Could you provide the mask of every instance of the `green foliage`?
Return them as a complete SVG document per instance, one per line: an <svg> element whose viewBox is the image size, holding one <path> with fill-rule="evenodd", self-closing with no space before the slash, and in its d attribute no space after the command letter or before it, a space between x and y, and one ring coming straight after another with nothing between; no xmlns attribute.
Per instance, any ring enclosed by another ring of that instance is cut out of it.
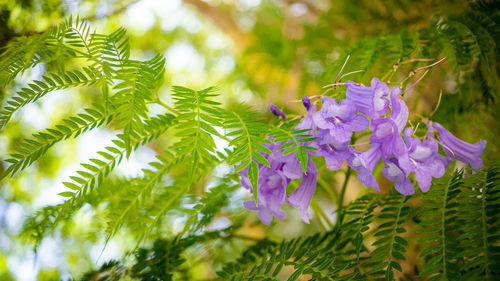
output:
<svg viewBox="0 0 500 281"><path fill-rule="evenodd" d="M108 239L111 238L127 219L130 216L140 208L148 201L155 186L161 181L163 177L170 169L173 163L163 157L157 156L159 161L150 163L148 164L156 170L143 169L145 177L137 179L133 179L129 181L129 186L120 193L120 200L113 205L107 217L108 221L107 233L109 234ZM172 155L166 156L171 159Z"/></svg>
<svg viewBox="0 0 500 281"><path fill-rule="evenodd" d="M236 136L230 143L229 145L238 147L230 155L228 159L228 165L238 165L235 171L237 172L242 170L249 166L253 159L259 163L269 166L269 163L260 152L267 154L273 153L266 147L261 144L265 143L269 144L271 142L263 137L268 132L269 128L266 124L261 123L262 118L257 116L256 112L252 111L247 107L241 107L233 111L225 112L224 128L231 131L226 136Z"/></svg>
<svg viewBox="0 0 500 281"><path fill-rule="evenodd" d="M421 248L420 254L427 261L420 275L430 277L430 280L451 280L463 278L469 280L493 280L499 276L497 247L498 243L499 173L499 167L492 167L464 177L463 171L438 179L429 192L417 197L407 197L397 194L380 195L372 194L366 195L350 203L344 210L347 220L332 231L324 234L277 243L259 243L248 250L236 261L227 265L218 273L221 280L294 280L303 275L314 280L394 280L394 270L402 272L401 262L406 260L407 248L418 244L427 246ZM420 229L426 235L419 241L409 241L404 237L414 213L418 214L418 222ZM422 206L414 204L422 199L418 197L425 199ZM378 205L381 209L375 210Z"/></svg>
<svg viewBox="0 0 500 281"><path fill-rule="evenodd" d="M262 144L282 143L278 150L295 155L305 173L309 158L308 151L316 150L307 144L315 139L307 130L294 130L295 123L269 124L263 116L244 103L228 109L214 87L197 90L179 86L172 86L173 106L161 101L159 91L165 76L165 60L160 54L141 61L132 57L126 29L121 27L108 34L96 33L86 21L70 17L61 24L46 31L15 38L3 47L0 56L0 78L4 87L25 82L15 79L36 65L43 64L47 71L38 79L21 86L13 85L15 94L1 90L0 130L8 131L18 111L56 91L92 89L91 105L84 104L82 112L56 121L55 125L15 144L1 169L0 180L6 181L43 158L54 145L93 130L107 130L115 135L113 145L104 148L80 167L64 184L68 189L58 194L66 200L59 204L42 208L26 220L21 237L30 237L36 247L56 230L66 235L87 205L92 209L91 221L104 218L105 245L121 231L136 240L138 246L155 238L153 245L133 250L133 257L106 263L98 270L85 274L82 280L169 280L194 278L191 269L198 260L188 257L189 251L207 251L216 240L239 250L247 245L233 241L239 239L254 243L239 258L227 257L225 265L211 263L220 280L382 280L395 280L408 273L431 280L497 280L500 275L500 170L497 166L477 171L460 171L434 181L429 192L408 197L397 194L366 194L344 206L337 206L340 220L328 231L278 242L241 235L250 227L238 220L239 213L223 214L231 219L232 227L214 231L212 222L231 205L234 191L241 187L236 173L247 170L255 201L258 202L259 165L270 166L266 156L273 152ZM498 100L499 13L492 4L480 0L457 12L438 11L430 25L395 25L387 32L373 32L354 43L325 35L339 26L327 23L320 27L303 24L303 39L289 38L284 32L288 18L280 12L268 21L276 25L271 28L263 21L257 21L253 33L260 38L241 55L257 58L257 65L270 64L264 81L274 80L275 65L294 80L297 70L302 73L298 88L305 90L308 78L322 85L354 79L367 84L372 77L378 77L409 90L413 75L423 80L433 64L446 57L434 79L453 80L458 84L457 95L445 95L436 120L476 110L480 105L482 116L493 113ZM116 167L136 150L148 144L157 157L139 176L123 178L113 173ZM319 20L333 16L335 11L311 10ZM263 13L255 16L272 15L274 1L264 1ZM234 173L210 176L223 165L233 167ZM360 10L356 5L345 1L345 12ZM327 71L308 71L316 62ZM383 18L381 13L367 11L362 15ZM334 86L332 96L342 96L343 92ZM174 231L173 225L182 217L182 227ZM414 238L414 229L424 236L419 240ZM223 152L217 144L227 141ZM488 147L498 147L493 139ZM323 167L318 164L320 175L324 174ZM410 6L405 1L397 2L402 6Z"/></svg>
<svg viewBox="0 0 500 281"><path fill-rule="evenodd" d="M424 269L421 273L422 277L437 273L434 277L439 280L442 276L443 279L451 278L452 279L457 277L457 266L452 264L450 261L455 259L457 243L450 232L457 228L457 218L458 214L454 211L448 211L459 206L456 200L456 198L460 191L459 187L462 181L463 173L461 172L453 176L439 179L433 184L433 189L423 196L427 199L423 204L423 209L420 215L422 216L421 223L424 227L423 231L426 235L419 241L424 245L431 244L421 252L421 256L430 258L426 264Z"/></svg>
<svg viewBox="0 0 500 281"><path fill-rule="evenodd" d="M126 276L138 280L173 280L173 273L178 270L178 266L186 261L180 256L187 246L185 240L179 241L156 240L151 249L141 248L137 250L134 254L135 263L129 268L126 267L118 261L112 260L103 264L99 270L86 273L81 280L122 280Z"/></svg>
<svg viewBox="0 0 500 281"><path fill-rule="evenodd" d="M421 224L425 227L423 231L427 234L420 242L428 246L420 253L427 261L421 276L430 276L432 280L441 280L462 278L469 280L493 280L499 276L498 267L498 236L499 222L498 218L499 198L499 168L496 166L489 169L478 171L474 174L469 174L464 179L462 171L452 176L438 180L437 184L433 185L434 189L424 195L425 200L421 214Z"/></svg>
<svg viewBox="0 0 500 281"><path fill-rule="evenodd" d="M173 96L175 100L175 109L180 113L177 117L178 123L177 128L180 130L175 134L180 138L179 142L175 145L175 151L181 157L189 157L189 168L188 177L190 185L197 170L200 160L213 161L217 161L214 155L216 146L214 141L212 135L220 135L212 126L223 127L218 118L219 111L218 108L219 103L210 99L216 96L213 92L215 89L211 87L198 91L178 86L173 87L174 92Z"/></svg>
<svg viewBox="0 0 500 281"><path fill-rule="evenodd" d="M205 196L199 199L193 209L189 209L188 214L191 215L186 224L185 229L190 228L190 233L195 233L201 230L209 224L216 215L220 212L222 208L228 204L230 197L236 189L240 188L240 184L229 176L219 180L219 183L206 192Z"/></svg>
<svg viewBox="0 0 500 281"><path fill-rule="evenodd" d="M178 236L170 240L160 239L155 240L150 248L143 247L133 251L133 262L128 264L116 260L112 260L104 264L97 270L85 273L80 280L176 280L180 277L187 278L186 260L184 256L185 252L201 244L210 243L216 240L237 238L236 236L232 237L231 234L236 230L230 227L225 229L207 232L201 235L189 235L182 238ZM263 243L269 243L265 241L260 241Z"/></svg>
<svg viewBox="0 0 500 281"><path fill-rule="evenodd" d="M127 60L123 61L119 72L115 77L119 82L113 87L117 91L111 98L111 103L115 110L113 111L117 129L123 129L125 146L128 157L132 150L132 139L144 134L145 126L144 120L148 120L148 112L147 103L153 102L154 98L152 90L156 88L157 81L163 76L164 60L161 56L157 56L152 59L144 62L139 61Z"/></svg>
<svg viewBox="0 0 500 281"><path fill-rule="evenodd" d="M4 161L11 163L11 164L1 177L13 175L19 170L21 170L27 167L42 156L52 146L62 140L67 139L72 137L75 138L81 134L100 126L110 121L110 116L106 114L104 108L99 105L95 105L94 108L85 109L86 113L82 113L62 120L62 123L54 128L35 134L33 139L27 139L20 143L15 149L15 153L11 154L11 158Z"/></svg>
<svg viewBox="0 0 500 281"><path fill-rule="evenodd" d="M229 144L229 146L236 146L236 149L228 156L228 165L237 165L235 172L241 171L248 167L248 176L252 186L254 199L257 204L258 192L257 190L259 174L258 163L270 167L268 160L260 153L273 154L266 146L262 145L272 143L264 137L270 128L265 124L257 121L263 120L257 116L256 112L251 111L248 107L241 107L233 111L229 111L225 112L224 128L231 131L226 136L236 136Z"/></svg>
<svg viewBox="0 0 500 281"><path fill-rule="evenodd" d="M408 68L407 64L412 64L413 70L430 64L445 56L445 63L449 64L455 71L455 80L461 85L461 89L472 87L481 87L480 95L476 94L471 95L470 91L464 92L462 98L466 99L468 103L491 103L498 100L498 88L500 81L498 77L498 61L499 47L496 43L500 41L499 18L497 14L491 12L493 4L472 4L470 10L465 11L458 15L445 15L430 27L410 31L404 29L395 34L386 34L374 37L364 38L346 50L335 62L330 65L324 75L324 83L330 83L335 80L337 75L348 55L351 56L343 72L348 73L361 70L364 72L349 75L347 80L363 81L368 83L372 76L382 78L381 74L386 73L383 77L391 80L398 69ZM470 75L470 80L459 76L459 71L473 68L478 71L470 71L465 75ZM405 87L410 80L405 79L400 84ZM417 61L423 58L434 58L430 61ZM415 76L416 72L410 72L410 76ZM393 71L387 71L393 65Z"/></svg>
<svg viewBox="0 0 500 281"><path fill-rule="evenodd" d="M86 67L81 70L66 71L59 74L53 73L45 76L40 80L36 80L32 83L28 84L28 88L22 88L21 91L17 92L17 96L6 102L8 105L0 113L0 130L4 127L10 119L13 114L22 107L41 98L48 93L57 90L68 88L95 84L98 80L95 72L93 69Z"/></svg>
<svg viewBox="0 0 500 281"><path fill-rule="evenodd" d="M111 172L122 160L126 152L126 147L121 135L117 135L118 139L113 141L114 146L108 146L104 150L98 152L100 159L95 158L89 159L90 163L81 163L82 169L77 171L78 174L70 177L72 181L63 183L69 190L58 194L69 199L64 202L55 206L50 206L46 207L30 218L26 224L24 233L34 239L35 245L41 242L45 235L55 229L60 222L70 220L72 216L82 207L84 203L91 202L94 198L95 188L101 188L104 182ZM110 223L108 223L108 233L110 238L121 225L122 216L126 216L130 208L135 207L137 200L153 187L158 178L154 178L152 182L147 182L147 185L138 187L141 192L137 193L137 188L129 190L125 189L127 196L119 197L119 205L125 206L125 209L118 207L112 210L116 213L110 215ZM174 117L169 114L156 116L150 119L145 123L144 131L144 135L137 135L136 142L131 146L134 150L143 145L157 138L168 129L173 122ZM107 198L99 198L99 202L105 201L105 199L110 199L113 193L104 193L100 192L101 196L107 195ZM145 172L147 176L151 177L153 172L147 169ZM158 163L156 162L149 164L158 167ZM115 188L122 190L122 185Z"/></svg>
<svg viewBox="0 0 500 281"><path fill-rule="evenodd" d="M388 196L381 202L382 209L378 217L380 224L377 229L377 232L374 234L375 242L371 245L376 247L370 254L371 258L367 265L371 268L370 275L375 276L379 273L382 273L386 280L394 280L394 270L403 271L399 261L405 260L404 253L405 249L408 245L408 241L401 236L406 230L403 226L407 219L409 213L410 207L404 205L408 198L400 195Z"/></svg>

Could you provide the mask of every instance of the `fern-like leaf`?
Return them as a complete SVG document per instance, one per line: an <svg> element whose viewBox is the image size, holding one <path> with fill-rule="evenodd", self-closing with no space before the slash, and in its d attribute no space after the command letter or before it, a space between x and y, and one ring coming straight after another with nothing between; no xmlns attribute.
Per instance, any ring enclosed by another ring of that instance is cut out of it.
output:
<svg viewBox="0 0 500 281"><path fill-rule="evenodd" d="M212 135L220 135L213 126L222 127L222 124L218 118L220 114L219 103L210 99L218 95L213 94L215 88L211 87L198 91L174 85L173 90L174 91L175 109L181 113L177 117L178 123L177 128L179 129L176 135L182 139L175 145L175 151L179 157L188 157L189 161L189 168L188 175L189 185L192 183L194 175L198 167L200 161L204 160L213 161L218 161L214 155L216 146Z"/></svg>
<svg viewBox="0 0 500 281"><path fill-rule="evenodd" d="M97 76L94 69L85 67L80 70L67 71L63 73L59 74L54 73L43 76L41 80L36 80L29 84L28 87L20 89L16 96L7 101L7 105L4 109L0 111L0 130L3 129L14 113L22 107L32 102L36 101L48 93L57 90L73 87L83 86L95 84L98 80Z"/></svg>
<svg viewBox="0 0 500 281"><path fill-rule="evenodd" d="M104 108L98 104L92 109L86 109L84 113L62 120L62 123L51 129L35 134L33 139L27 139L23 141L15 148L15 152L11 154L11 158L6 160L10 165L2 176L0 176L0 180L6 176L13 175L17 172L26 168L43 155L52 146L62 140L67 139L72 137L75 138L81 134L104 124L110 120L109 115L106 115Z"/></svg>
<svg viewBox="0 0 500 281"><path fill-rule="evenodd" d="M431 276L431 280L444 280L457 278L458 270L457 266L453 266L452 261L455 257L458 245L456 243L453 232L456 228L457 220L457 212L453 210L458 206L456 198L460 191L458 187L462 184L463 173L459 172L451 176L436 179L430 190L424 196L423 210L420 212L421 218L421 224L425 228L421 231L427 234L418 242L426 246L424 250L419 254L427 260L424 270L419 274L422 276Z"/></svg>
<svg viewBox="0 0 500 281"><path fill-rule="evenodd" d="M121 194L119 202L115 205L113 205L108 216L108 225L106 231L108 234L107 241L111 238L127 220L129 214L138 209L143 205L143 202L150 198L153 188L159 183L172 166L172 162L163 157L156 156L159 161L149 163L149 165L155 169L155 171L147 169L142 169L145 174L144 178L130 180L130 184ZM169 154L169 158L173 158L173 156Z"/></svg>
<svg viewBox="0 0 500 281"><path fill-rule="evenodd" d="M151 91L156 87L155 81L159 80L163 73L164 65L164 57L158 56L148 61L144 62L130 60L125 63L124 67L115 78L122 81L113 87L117 91L111 99L114 109L115 120L118 128L124 128L124 141L127 152L127 158L130 155L132 146L132 139L135 134L143 134L145 125L144 120L148 118L148 110L147 103L153 101L153 95Z"/></svg>
<svg viewBox="0 0 500 281"><path fill-rule="evenodd" d="M382 223L378 227L375 236L376 241L371 245L377 248L370 253L371 259L365 266L372 267L369 275L374 276L380 273L385 275L386 280L394 280L394 268L402 273L402 267L398 261L405 260L404 254L406 251L405 247L408 246L408 241L400 235L408 231L402 226L406 221L411 207L403 206L409 197L398 195L387 196L380 204L384 207L378 216Z"/></svg>

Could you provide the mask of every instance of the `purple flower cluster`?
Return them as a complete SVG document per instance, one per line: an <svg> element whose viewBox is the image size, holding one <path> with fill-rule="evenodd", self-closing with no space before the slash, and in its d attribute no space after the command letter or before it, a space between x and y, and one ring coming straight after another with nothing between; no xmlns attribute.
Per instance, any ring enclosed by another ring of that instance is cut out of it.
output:
<svg viewBox="0 0 500 281"><path fill-rule="evenodd" d="M257 206L254 201L248 201L244 202L244 206L249 209L257 211L261 221L266 224L271 224L273 214L277 218L286 218L286 213L280 210L281 206L287 201L293 206L299 209L299 213L303 221L308 223L312 216L308 212L308 208L313 196L316 186L317 174L317 170L313 161L309 159L306 173L303 173L300 164L295 155L296 153L284 155L282 150L278 150L285 142L280 142L271 144L265 144L272 152L272 154L265 154L270 166L268 167L259 163L258 198ZM286 190L291 180L302 178L302 181L299 187L290 195L286 197ZM241 182L243 186L251 190L252 188L248 175L248 167L240 172L242 176Z"/></svg>
<svg viewBox="0 0 500 281"><path fill-rule="evenodd" d="M316 188L317 169L310 156L323 157L329 170L339 170L345 160L353 170L360 172L356 175L362 184L380 191L378 183L373 175L374 168L381 160L384 165L382 172L385 177L394 183L395 188L400 194L409 195L415 193L413 185L408 177L412 172L421 190L425 192L429 189L433 177L438 178L443 176L451 160L455 159L478 169L482 167L481 155L486 145L486 141L470 144L457 138L437 122L426 121L427 133L423 138L416 137L411 127L406 128L409 113L407 105L401 97L401 90L398 86L391 89L384 83L373 77L370 86L361 86L351 81L346 82L346 99L338 101L329 97L323 97L320 111L305 95L302 101L307 113L295 129L310 129L310 134L318 138L305 144L318 150L308 150L309 157L306 173L302 172L301 166L294 153L286 155L279 149L283 142L266 145L274 154L266 155L271 167L259 164L258 197L258 204L252 201L245 202L244 206L249 209L258 211L259 218L266 224L271 224L273 214L276 218L285 218L287 214L279 209L286 202L299 209L301 219L308 223L311 217L308 208ZM353 133L367 130L371 131L370 141L371 147L365 151L357 151L351 144ZM300 186L290 195L286 196L286 190L291 180L302 178ZM248 176L248 169L241 171L243 185L252 190ZM272 113L285 119L285 114L272 104L270 109ZM440 145L446 156L439 154Z"/></svg>

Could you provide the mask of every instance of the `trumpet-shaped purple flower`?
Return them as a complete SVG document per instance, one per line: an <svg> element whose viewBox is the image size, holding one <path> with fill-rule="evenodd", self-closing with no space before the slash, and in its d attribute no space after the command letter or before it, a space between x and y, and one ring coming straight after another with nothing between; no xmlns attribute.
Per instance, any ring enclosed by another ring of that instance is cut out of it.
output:
<svg viewBox="0 0 500 281"><path fill-rule="evenodd" d="M475 169L479 169L483 166L482 160L480 157L486 145L486 140L480 141L474 144L471 144L459 139L452 134L447 130L439 123L433 122L432 124L428 124L430 132L436 129L439 133L439 138L441 146L447 155L452 158L460 161L466 164L470 164L471 167Z"/></svg>
<svg viewBox="0 0 500 281"><path fill-rule="evenodd" d="M280 210L281 207L285 201L286 195L286 189L289 183L289 179L287 179L281 171L272 169L264 166L259 169L258 194L258 206L256 206L254 201L248 201L244 202L244 206L249 209L258 211L258 215L261 221L265 224L271 224L273 214L276 218L286 218L286 213Z"/></svg>
<svg viewBox="0 0 500 281"><path fill-rule="evenodd" d="M399 87L394 87L391 92L391 97L392 109L391 116L373 120L371 126L373 133L369 140L373 143L378 143L382 153L382 157L385 161L389 159L391 155L398 157L405 154L406 148L403 140L401 136L401 133L407 123L408 117L408 109L404 101L399 98L401 91Z"/></svg>
<svg viewBox="0 0 500 281"><path fill-rule="evenodd" d="M320 116L315 116L321 113L316 111L316 106L312 105L306 95L302 100L303 103L308 112L307 116L302 119L302 120L296 128L299 129L312 129L311 135L312 134L316 133L316 129L318 131L316 135L319 138L306 144L319 150L317 151L309 151L309 154L315 156L324 157L328 168L332 170L338 170L343 163L343 161L350 156L350 152L346 150L346 146L344 142L339 142L338 140L339 134L337 138L333 136L330 129L321 129L326 127L330 128L336 126L333 124L326 124L330 121ZM323 105L325 112L330 104L330 97L323 100L327 103ZM348 108L352 112L347 112L348 114L355 114L355 110ZM317 126L315 120L319 120L321 124L321 127ZM350 137L345 139L348 143L350 141Z"/></svg>
<svg viewBox="0 0 500 281"><path fill-rule="evenodd" d="M319 130L327 130L329 133L322 136L326 139L322 142L333 146L337 150L345 150L347 147L352 136L352 132L358 132L367 128L369 123L367 118L356 113L356 109L354 103L348 100L341 100L339 104L335 99L327 97L323 97L323 105L320 111L316 112L313 117L313 121ZM325 138L329 135L328 139Z"/></svg>
<svg viewBox="0 0 500 281"><path fill-rule="evenodd" d="M401 89L398 87L394 87L391 91L391 105L392 107L391 118L394 122L398 128L398 132L401 133L405 127L408 119L409 113L409 112L408 108L406 104L399 96L401 93Z"/></svg>
<svg viewBox="0 0 500 281"><path fill-rule="evenodd" d="M303 175L302 181L298 188L290 195L287 197L287 201L293 206L299 209L299 214L301 218L304 222L309 223L311 216L308 211L309 206L315 191L316 187L317 175L318 175L316 166L312 160L309 160L307 167L307 173Z"/></svg>
<svg viewBox="0 0 500 281"><path fill-rule="evenodd" d="M360 181L364 186L368 187L372 186L375 190L380 191L378 183L373 176L373 171L381 156L381 151L379 148L380 144L374 143L370 149L364 152L359 152L350 147L351 156L347 160L350 167L356 171L360 171L357 176Z"/></svg>
<svg viewBox="0 0 500 281"><path fill-rule="evenodd" d="M318 138L304 144L318 151L307 150L308 155L324 157L327 167L332 170L339 170L345 159L352 169L359 172L357 176L362 184L380 191L379 186L373 175L374 168L381 158L386 165L382 170L385 177L394 182L395 189L401 194L410 195L415 192L412 182L407 177L413 172L419 186L425 192L429 189L433 177L442 177L452 157L477 169L482 167L481 155L486 145L486 141L470 144L457 138L437 123L430 123L426 139L421 140L413 136L413 130L409 128L405 129L409 113L407 105L401 97L401 88L395 87L390 91L386 84L374 77L370 87L359 86L352 82L346 82L346 94L347 98L338 102L334 98L324 97L322 101L323 105L318 112L307 96L301 100L308 113L295 128L298 129L311 129L310 134ZM258 204L253 201L243 202L246 208L257 211L262 223L271 224L273 216L285 219L286 213L280 210L285 201L299 209L299 215L304 222L309 223L311 216L308 209L316 188L318 170L310 157L304 174L295 153L285 155L279 148L285 143L263 144L273 152L264 156L269 162L269 167L259 164L258 197ZM368 127L373 131L370 137L371 148L362 153L349 146L353 133L362 131ZM286 197L286 190L291 180L302 178L301 185L291 194ZM247 168L240 172L242 185L252 191ZM438 153L438 142L433 138L433 134L438 134L441 145L448 156L448 159ZM270 109L272 113L285 119L286 115L276 106L271 104ZM356 112L370 116L371 122L364 116ZM388 115L389 103L391 109ZM402 135L404 129L404 141Z"/></svg>
<svg viewBox="0 0 500 281"><path fill-rule="evenodd" d="M271 113L272 113L277 116L283 118L281 119L286 119L286 116L284 112L279 109L276 105L272 104L271 103L270 108Z"/></svg>
<svg viewBox="0 0 500 281"><path fill-rule="evenodd" d="M313 115L315 114L316 110L316 106L312 104L311 105L310 99L306 96L308 95L304 95L303 99L302 97L302 102L304 106L308 112L307 114L296 127L296 129L310 129L314 130L311 133L316 130L316 126L313 120Z"/></svg>
<svg viewBox="0 0 500 281"><path fill-rule="evenodd" d="M324 157L326 164L327 168L334 171L340 169L344 161L351 156L351 152L346 148L337 149L335 145L336 141L333 137L328 130L320 130L317 134L318 139L312 143L308 145L318 148L318 151L312 151L312 154L316 156Z"/></svg>
<svg viewBox="0 0 500 281"><path fill-rule="evenodd" d="M395 189L400 193L404 195L410 195L415 193L413 186L411 182L408 178L408 173L406 173L400 165L398 159L393 157L385 162L388 165L382 169L384 176L391 181L393 181Z"/></svg>
<svg viewBox="0 0 500 281"><path fill-rule="evenodd" d="M374 144L378 144L381 151L381 155L385 162L387 160L393 155L397 157L403 155L406 151L405 145L403 140L396 124L391 118L387 117L385 118L373 120L371 125L373 132L372 136L370 137L370 141Z"/></svg>
<svg viewBox="0 0 500 281"><path fill-rule="evenodd" d="M264 224L271 224L273 215L278 219L286 218L286 213L280 210L286 199L291 204L299 209L299 213L302 219L308 224L310 216L307 212L308 208L316 187L317 169L310 159L305 174L303 173L299 162L294 153L286 155L279 149L285 142L278 142L280 143L266 144L263 145L271 150L272 154L266 154L265 157L269 161L270 167L259 164L258 197L258 204L256 205L254 201L248 201L244 202L244 206L248 209L257 211L260 219ZM303 177L302 182L295 192L286 198L286 189L292 179L297 179ZM242 176L241 181L242 185L252 191L251 183L248 178L248 167L240 172Z"/></svg>
<svg viewBox="0 0 500 281"><path fill-rule="evenodd" d="M310 99L306 96L308 95L304 95L304 96L301 101L302 101L303 104L306 109L307 110L309 111L313 106L310 101ZM314 108L315 110L315 107Z"/></svg>
<svg viewBox="0 0 500 281"><path fill-rule="evenodd" d="M355 105L358 111L373 118L377 118L381 116L386 114L388 108L389 102L388 97L389 93L389 89L385 83L381 82L377 78L373 78L370 87L356 85L354 82L350 81L346 82L346 96L348 100L352 101Z"/></svg>
<svg viewBox="0 0 500 281"><path fill-rule="evenodd" d="M407 175L411 172L415 172L415 177L422 191L427 192L431 186L432 177L438 178L443 176L448 165L449 161L444 157L438 154L438 143L432 139L426 139L422 141L417 138L412 137L413 132L413 128L407 128L404 133L406 143L408 150L406 154L398 158L399 164Z"/></svg>

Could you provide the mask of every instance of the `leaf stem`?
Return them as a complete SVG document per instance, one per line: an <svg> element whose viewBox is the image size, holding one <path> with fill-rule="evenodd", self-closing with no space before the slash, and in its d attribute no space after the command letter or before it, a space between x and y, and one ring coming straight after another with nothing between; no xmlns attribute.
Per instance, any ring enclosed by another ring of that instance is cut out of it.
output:
<svg viewBox="0 0 500 281"><path fill-rule="evenodd" d="M178 115L180 114L180 112L169 106L163 102L159 99L157 99L156 103L162 106L169 111Z"/></svg>
<svg viewBox="0 0 500 281"><path fill-rule="evenodd" d="M328 230L324 224L322 222L321 224L321 219L323 219L330 229L333 229L333 225L332 223L326 214L322 209L318 202L313 198L311 202L311 206L315 213L316 213L318 220L319 223L320 221L320 226L326 231Z"/></svg>
<svg viewBox="0 0 500 281"><path fill-rule="evenodd" d="M343 185L341 191L339 198L338 196L337 209L337 220L336 224L339 225L340 225L343 219L343 215L342 210L343 206L343 202L348 181L350 177L352 169L349 167L348 167Z"/></svg>
<svg viewBox="0 0 500 281"><path fill-rule="evenodd" d="M329 187L325 180L320 176L317 177L319 178L317 178L319 186L325 190L329 195L332 201L333 202L337 202L338 198L338 196L333 189Z"/></svg>

